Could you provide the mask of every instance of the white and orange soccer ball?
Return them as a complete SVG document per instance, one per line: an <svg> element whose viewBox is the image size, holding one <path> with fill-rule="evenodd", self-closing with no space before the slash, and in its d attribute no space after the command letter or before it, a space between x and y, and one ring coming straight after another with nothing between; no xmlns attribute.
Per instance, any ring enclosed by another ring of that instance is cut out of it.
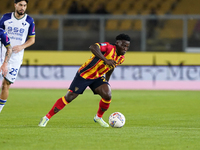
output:
<svg viewBox="0 0 200 150"><path fill-rule="evenodd" d="M125 122L125 117L122 113L118 112L116 112L112 113L109 117L109 125L112 127L116 128L120 128L124 126Z"/></svg>

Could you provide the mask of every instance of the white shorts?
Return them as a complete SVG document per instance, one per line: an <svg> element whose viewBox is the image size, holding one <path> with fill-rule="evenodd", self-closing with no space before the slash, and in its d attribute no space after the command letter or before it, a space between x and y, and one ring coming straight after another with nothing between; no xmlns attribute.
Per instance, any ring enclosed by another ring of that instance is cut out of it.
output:
<svg viewBox="0 0 200 150"><path fill-rule="evenodd" d="M4 78L11 83L14 83L17 77L19 70L21 66L21 63L15 63L17 62L13 63L9 63L8 66L8 72L6 76Z"/></svg>

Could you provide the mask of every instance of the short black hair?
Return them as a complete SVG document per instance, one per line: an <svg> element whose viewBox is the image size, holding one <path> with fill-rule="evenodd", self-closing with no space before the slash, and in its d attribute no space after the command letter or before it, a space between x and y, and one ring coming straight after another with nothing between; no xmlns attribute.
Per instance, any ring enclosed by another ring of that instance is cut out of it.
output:
<svg viewBox="0 0 200 150"><path fill-rule="evenodd" d="M26 1L27 5L28 4L28 0L14 0L14 3L17 3L22 1Z"/></svg>
<svg viewBox="0 0 200 150"><path fill-rule="evenodd" d="M121 40L130 41L132 39L128 36L130 35L123 34L119 34L116 38L116 40Z"/></svg>

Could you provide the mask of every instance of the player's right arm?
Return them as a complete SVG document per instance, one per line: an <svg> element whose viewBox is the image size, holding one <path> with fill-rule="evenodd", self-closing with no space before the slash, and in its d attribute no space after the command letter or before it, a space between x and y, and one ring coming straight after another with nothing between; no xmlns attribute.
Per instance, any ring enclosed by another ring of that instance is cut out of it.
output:
<svg viewBox="0 0 200 150"><path fill-rule="evenodd" d="M6 52L5 59L0 69L2 72L3 76L7 76L6 75L8 71L8 66L7 68L8 64L8 63L10 59L12 51L12 47L9 45L10 46L6 47L7 51Z"/></svg>
<svg viewBox="0 0 200 150"><path fill-rule="evenodd" d="M96 44L94 44L89 47L89 48L94 55L105 62L107 65L114 67L116 66L116 62L114 60L110 59L106 59L102 53L98 45Z"/></svg>
<svg viewBox="0 0 200 150"><path fill-rule="evenodd" d="M8 71L8 66L7 68L8 64L8 63L10 59L12 52L12 47L11 47L9 38L7 34L8 33L4 31L4 34L1 34L1 42L3 43L7 50L6 53L4 61L1 67L0 66L0 71L2 71L2 73L5 77Z"/></svg>

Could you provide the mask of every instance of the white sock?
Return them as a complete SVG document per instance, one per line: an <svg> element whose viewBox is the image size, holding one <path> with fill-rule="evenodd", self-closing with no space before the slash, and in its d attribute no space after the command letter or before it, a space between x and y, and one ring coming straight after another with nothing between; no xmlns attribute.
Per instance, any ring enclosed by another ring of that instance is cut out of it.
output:
<svg viewBox="0 0 200 150"><path fill-rule="evenodd" d="M45 116L43 117L47 120L50 120Z"/></svg>
<svg viewBox="0 0 200 150"><path fill-rule="evenodd" d="M6 100L4 100L0 99L0 113L2 111L3 107L4 107L6 102L8 101Z"/></svg>
<svg viewBox="0 0 200 150"><path fill-rule="evenodd" d="M95 116L95 119L99 119L101 118L96 115Z"/></svg>

